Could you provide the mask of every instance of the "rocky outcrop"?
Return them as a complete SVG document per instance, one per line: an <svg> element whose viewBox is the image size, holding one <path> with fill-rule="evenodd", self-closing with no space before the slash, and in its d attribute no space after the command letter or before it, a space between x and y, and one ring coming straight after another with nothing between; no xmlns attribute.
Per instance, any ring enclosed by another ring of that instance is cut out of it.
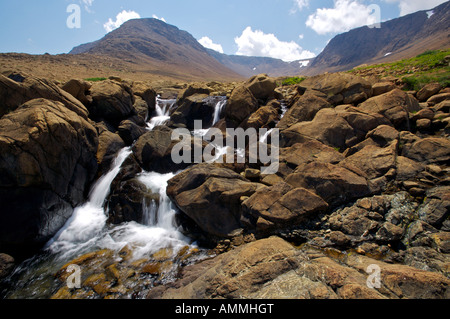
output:
<svg viewBox="0 0 450 319"><path fill-rule="evenodd" d="M88 105L92 102L92 98L89 95L89 91L92 86L92 84L86 81L74 79L73 79L71 80L70 80L62 86L62 89L70 94L77 99L86 106L87 105Z"/></svg>
<svg viewBox="0 0 450 319"><path fill-rule="evenodd" d="M225 238L230 237L242 228L241 216L242 218L241 199L244 196L250 196L264 185L253 183L247 180L240 175L228 169L218 167L212 164L199 164L179 174L168 182L167 194L172 199L179 209L198 224L197 225L208 234L221 238Z"/></svg>
<svg viewBox="0 0 450 319"><path fill-rule="evenodd" d="M90 113L90 117L96 121L104 120L116 127L124 120L136 114L136 112L133 106L135 99L131 87L124 83L120 83L116 81L108 80L93 83L92 87L90 90L92 99L92 103L88 107Z"/></svg>
<svg viewBox="0 0 450 319"><path fill-rule="evenodd" d="M65 107L74 112L86 120L88 116L88 111L84 105L70 94L60 88L54 84L52 82L29 75L14 72L6 76L0 75L0 99L2 102L0 108L0 117L9 112L13 111L26 102L35 99L42 98L63 103Z"/></svg>
<svg viewBox="0 0 450 319"><path fill-rule="evenodd" d="M276 85L275 80L265 75L258 75L251 78L244 83L236 87L232 92L227 105L225 113L225 118L228 124L234 127L238 127L252 114L262 106L267 104L270 100L275 98L276 93L275 92Z"/></svg>
<svg viewBox="0 0 450 319"><path fill-rule="evenodd" d="M72 208L84 201L86 191L95 176L97 169L96 155L98 143L97 131L85 118L70 110L61 103L37 98L24 104L14 111L2 117L0 121L0 196L3 207L0 217L1 232L0 249L7 252L16 249L32 250L54 235L72 213Z"/></svg>
<svg viewBox="0 0 450 319"><path fill-rule="evenodd" d="M382 299L389 298L393 299L404 298L444 299L449 297L450 280L440 274L397 264L390 264L364 256L354 255L344 255L338 261L317 250L305 248L298 249L276 236L247 244L217 257L183 269L180 279L174 283L153 288L146 298L177 299L279 299ZM368 272L371 265L376 265L380 270L380 288L370 288Z"/></svg>
<svg viewBox="0 0 450 319"><path fill-rule="evenodd" d="M326 99L331 103L335 105L342 104L356 104L364 101L371 97L373 93L373 91L371 83L361 77L345 73L328 73L326 74L310 77L305 80L301 83L301 87L311 90L318 91L324 94Z"/></svg>

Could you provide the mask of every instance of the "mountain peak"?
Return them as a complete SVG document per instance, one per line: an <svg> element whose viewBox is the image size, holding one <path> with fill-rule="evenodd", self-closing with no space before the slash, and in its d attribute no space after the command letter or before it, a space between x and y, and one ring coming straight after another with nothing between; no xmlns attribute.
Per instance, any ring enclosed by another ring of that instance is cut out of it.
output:
<svg viewBox="0 0 450 319"><path fill-rule="evenodd" d="M207 53L206 49L189 33L156 18L142 18L129 20L97 41L75 47L69 54L88 54L105 56L118 59L138 65L141 69L146 68L156 73L170 75L184 73L198 77L235 78L241 78L238 74L225 67Z"/></svg>

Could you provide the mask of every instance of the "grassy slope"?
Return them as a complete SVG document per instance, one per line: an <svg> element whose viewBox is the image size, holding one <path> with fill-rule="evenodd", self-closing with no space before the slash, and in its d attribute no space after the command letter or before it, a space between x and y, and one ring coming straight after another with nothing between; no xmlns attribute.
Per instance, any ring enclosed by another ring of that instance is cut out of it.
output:
<svg viewBox="0 0 450 319"><path fill-rule="evenodd" d="M445 58L450 55L450 49L445 50L429 50L415 57L391 63L386 63L356 68L348 72L364 76L377 76L382 77L393 76L405 83L405 89L415 90L419 90L425 85L432 82L439 82L442 86L446 87L450 86L450 68L449 63Z"/></svg>

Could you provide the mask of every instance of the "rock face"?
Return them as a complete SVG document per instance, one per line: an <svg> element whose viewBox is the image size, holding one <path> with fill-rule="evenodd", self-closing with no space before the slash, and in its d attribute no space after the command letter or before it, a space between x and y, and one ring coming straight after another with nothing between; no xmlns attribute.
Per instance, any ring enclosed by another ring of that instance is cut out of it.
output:
<svg viewBox="0 0 450 319"><path fill-rule="evenodd" d="M330 103L337 104L355 104L366 100L372 96L373 92L372 85L366 80L358 76L344 73L333 73L329 74L326 74L310 77L301 83L301 86L310 90L320 91L326 95Z"/></svg>
<svg viewBox="0 0 450 319"><path fill-rule="evenodd" d="M72 208L84 200L85 191L92 181L97 170L96 154L98 143L97 131L87 120L65 107L62 103L41 99L36 99L26 103L0 120L0 197L4 208L0 215L1 223L1 248L8 252L12 247L29 248L40 244L54 234L65 222L72 212Z"/></svg>
<svg viewBox="0 0 450 319"><path fill-rule="evenodd" d="M217 257L183 269L181 279L172 284L153 288L147 298L176 299L279 299L362 299L409 298L444 299L449 297L450 280L440 274L421 270L407 266L382 262L365 256L351 255L344 257L338 262L318 251L306 248L298 249L278 237L269 237L240 247ZM377 265L380 270L380 288L369 289L367 268L371 265Z"/></svg>
<svg viewBox="0 0 450 319"><path fill-rule="evenodd" d="M226 123L236 127L240 126L242 122L246 120L250 115L256 111L262 106L267 104L267 102L275 97L275 91L276 85L275 80L265 75L261 74L251 78L244 83L236 87L232 92L225 111L225 117L228 122Z"/></svg>
<svg viewBox="0 0 450 319"><path fill-rule="evenodd" d="M132 89L126 84L110 80L96 82L92 85L91 92L92 102L88 107L91 118L97 121L103 120L117 127L121 121L136 114L133 105L135 101Z"/></svg>
<svg viewBox="0 0 450 319"><path fill-rule="evenodd" d="M168 182L167 194L181 210L208 234L219 237L231 237L232 233L241 229L241 205L240 201L242 196L250 196L255 193L258 189L265 186L257 183L253 183L248 181L240 175L228 169L217 167L211 164L200 164L179 174Z"/></svg>
<svg viewBox="0 0 450 319"><path fill-rule="evenodd" d="M83 104L72 96L72 95L61 89L54 84L44 79L40 79L29 75L16 73L12 73L7 77L0 75L0 99L2 102L0 109L0 117L8 112L13 111L23 104L33 99L43 98L64 103L65 107L74 112L85 119L88 117L88 111Z"/></svg>

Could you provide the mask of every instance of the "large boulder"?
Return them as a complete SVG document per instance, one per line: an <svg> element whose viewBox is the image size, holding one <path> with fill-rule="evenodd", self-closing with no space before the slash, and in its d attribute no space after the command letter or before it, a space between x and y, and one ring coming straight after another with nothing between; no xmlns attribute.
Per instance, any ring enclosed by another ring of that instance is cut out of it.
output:
<svg viewBox="0 0 450 319"><path fill-rule="evenodd" d="M275 97L275 90L277 86L275 79L269 77L265 74L260 74L252 77L244 83L245 88L246 86L256 99L262 102L262 104Z"/></svg>
<svg viewBox="0 0 450 319"><path fill-rule="evenodd" d="M321 198L314 193L303 188L295 188L286 183L279 183L270 187L262 188L253 194L253 195L243 202L244 212L256 219L256 230L259 232L265 232L269 230L281 230L282 228L295 226L319 213L326 211L328 204Z"/></svg>
<svg viewBox="0 0 450 319"><path fill-rule="evenodd" d="M310 90L314 90L319 91L325 94L330 103L336 104L356 104L362 102L371 97L373 92L371 83L361 77L345 73L329 73L307 78L301 84L301 86Z"/></svg>
<svg viewBox="0 0 450 319"><path fill-rule="evenodd" d="M233 123L236 128L238 126L260 107L257 100L249 89L245 86L242 85L235 88L232 92L225 111L225 118Z"/></svg>
<svg viewBox="0 0 450 319"><path fill-rule="evenodd" d="M343 167L327 163L311 162L313 163L303 164L298 166L295 171L286 178L286 182L296 188L304 188L314 192L325 200L331 206L336 206L351 200L364 197L370 194L370 190L368 182L366 178L362 176L364 172L355 173L355 172Z"/></svg>
<svg viewBox="0 0 450 319"><path fill-rule="evenodd" d="M409 158L422 163L444 163L450 161L450 141L448 138L434 137L428 137L421 139L417 138L414 142L404 145L402 152L402 155Z"/></svg>
<svg viewBox="0 0 450 319"><path fill-rule="evenodd" d="M49 100L58 101L64 104L64 106L86 120L88 116L88 111L84 105L70 94L60 88L51 82L40 78L23 74L12 73L7 76L0 75L0 99L1 103L0 108L0 117L9 112L13 111L26 102L39 98L44 98Z"/></svg>
<svg viewBox="0 0 450 319"><path fill-rule="evenodd" d="M97 152L97 160L99 167L99 174L101 175L105 173L109 170L111 164L120 150L126 146L122 138L118 134L110 132L105 126L100 123L97 124L98 136L99 134L98 140L99 142Z"/></svg>
<svg viewBox="0 0 450 319"><path fill-rule="evenodd" d="M88 107L90 113L90 117L95 120L98 121L104 120L116 127L118 126L120 122L136 114L136 112L133 106L135 99L132 89L126 84L111 80L102 81L93 83L91 90L92 102Z"/></svg>
<svg viewBox="0 0 450 319"><path fill-rule="evenodd" d="M298 123L280 132L280 143L282 147L288 147L298 143L302 143L308 140L315 139L329 146L337 148L342 151L349 147L354 146L365 138L368 132L383 124L390 125L389 121L379 114L368 114L348 105L341 105L334 109L328 108L320 109L312 121Z"/></svg>
<svg viewBox="0 0 450 319"><path fill-rule="evenodd" d="M252 183L233 171L225 168L218 167L212 164L199 164L177 175L168 182L167 194L174 202L180 210L193 220L207 234L221 238L231 237L238 230L242 228L241 217L242 212L241 203L241 197L246 196L250 196L255 193L258 189L266 186L256 183Z"/></svg>
<svg viewBox="0 0 450 319"><path fill-rule="evenodd" d="M197 120L202 120L202 128L210 128L213 121L216 101L213 97L210 97L205 94L196 93L185 97L181 99L178 103L178 107L173 110L171 115L171 119L174 125L181 124L188 128L192 130L195 128L194 121Z"/></svg>
<svg viewBox="0 0 450 319"><path fill-rule="evenodd" d="M312 121L319 110L326 108L330 108L333 106L327 100L310 90L307 90L304 95L300 96L296 101L289 109L281 120L276 126L282 130L288 128L293 125L305 121Z"/></svg>
<svg viewBox="0 0 450 319"><path fill-rule="evenodd" d="M72 79L65 83L62 87L62 89L70 94L77 99L82 103L85 105L89 105L92 101L91 97L89 95L89 91L92 86L92 84L84 80Z"/></svg>
<svg viewBox="0 0 450 319"><path fill-rule="evenodd" d="M369 99L358 106L359 109L365 112L372 113L377 113L382 115L386 118L396 127L408 127L409 123L409 113L420 111L420 107L418 102L414 97L399 89L395 89L387 93Z"/></svg>
<svg viewBox="0 0 450 319"><path fill-rule="evenodd" d="M96 154L98 145L97 131L87 120L65 107L62 103L41 99L36 99L26 103L13 112L6 115L0 120L0 201L3 205L0 217L0 250L8 252L17 247L20 252L34 250L55 234L70 216L74 207L83 202L87 190L96 174L97 168Z"/></svg>

